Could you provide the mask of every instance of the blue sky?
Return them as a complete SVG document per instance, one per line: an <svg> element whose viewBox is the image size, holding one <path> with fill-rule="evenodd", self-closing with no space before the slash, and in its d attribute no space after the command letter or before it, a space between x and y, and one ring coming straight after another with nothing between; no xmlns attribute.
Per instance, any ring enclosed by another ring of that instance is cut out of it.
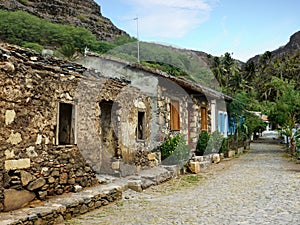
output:
<svg viewBox="0 0 300 225"><path fill-rule="evenodd" d="M181 0L96 0L101 6L102 15L109 18L118 27L124 30L132 36L136 37L137 31L135 17L139 18L138 22L139 26L139 39L143 41L149 41L163 43L183 48L198 50L217 56L223 55L226 52L233 53L233 57L244 61L257 54L261 54L268 50L273 50L286 44L293 33L300 30L300 0Z"/></svg>

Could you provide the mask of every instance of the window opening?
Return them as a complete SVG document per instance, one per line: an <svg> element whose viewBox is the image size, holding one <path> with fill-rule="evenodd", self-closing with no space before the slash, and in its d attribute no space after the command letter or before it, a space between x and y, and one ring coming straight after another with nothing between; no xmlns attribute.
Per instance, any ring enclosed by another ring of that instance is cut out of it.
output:
<svg viewBox="0 0 300 225"><path fill-rule="evenodd" d="M144 140L145 138L145 112L139 111L138 114L138 120L137 135L137 139L140 140Z"/></svg>
<svg viewBox="0 0 300 225"><path fill-rule="evenodd" d="M58 120L56 144L61 145L69 145L76 144L76 127L75 125L76 121L75 110L75 106L71 104L65 103L59 103L59 109Z"/></svg>

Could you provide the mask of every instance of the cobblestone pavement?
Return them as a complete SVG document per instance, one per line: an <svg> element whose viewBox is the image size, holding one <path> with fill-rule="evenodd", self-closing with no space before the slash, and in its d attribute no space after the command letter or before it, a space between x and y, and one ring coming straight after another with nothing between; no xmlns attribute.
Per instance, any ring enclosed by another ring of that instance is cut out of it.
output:
<svg viewBox="0 0 300 225"><path fill-rule="evenodd" d="M256 143L251 145L250 152L235 159L212 166L206 171L198 175L187 175L158 186L150 188L140 194L130 191L125 192L123 201L89 213L82 216L66 222L66 224L206 224L296 224L300 224L300 164L296 164L283 157L284 153L281 146L270 144Z"/></svg>

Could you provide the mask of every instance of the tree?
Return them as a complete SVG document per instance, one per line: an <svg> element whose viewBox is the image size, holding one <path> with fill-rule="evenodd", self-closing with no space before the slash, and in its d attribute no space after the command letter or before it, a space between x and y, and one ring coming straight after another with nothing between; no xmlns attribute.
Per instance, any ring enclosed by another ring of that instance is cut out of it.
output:
<svg viewBox="0 0 300 225"><path fill-rule="evenodd" d="M212 61L212 65L211 68L216 79L223 90L225 92L228 94L232 94L236 93L242 89L243 89L243 82L239 66L238 67L237 63L232 57L230 53L226 52L224 56L218 57L214 57Z"/></svg>
<svg viewBox="0 0 300 225"><path fill-rule="evenodd" d="M272 82L273 86L278 90L278 94L275 101L270 110L270 112L269 116L272 121L282 127L290 125L290 122L294 117L295 119L294 123L298 121L299 121L300 111L300 92L296 90L295 83L294 81L289 82L285 80L275 77L273 77Z"/></svg>

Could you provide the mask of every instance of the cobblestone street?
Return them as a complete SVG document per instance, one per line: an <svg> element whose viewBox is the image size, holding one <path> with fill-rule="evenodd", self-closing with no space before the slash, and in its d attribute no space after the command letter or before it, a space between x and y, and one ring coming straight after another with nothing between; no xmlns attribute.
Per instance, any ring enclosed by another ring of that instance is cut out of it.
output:
<svg viewBox="0 0 300 225"><path fill-rule="evenodd" d="M253 143L248 153L235 159L211 166L208 170L198 175L187 175L155 187L152 187L141 193L130 191L124 192L123 201L94 211L66 222L66 224L206 224L300 224L300 164L296 164L285 157L281 146L262 143Z"/></svg>

